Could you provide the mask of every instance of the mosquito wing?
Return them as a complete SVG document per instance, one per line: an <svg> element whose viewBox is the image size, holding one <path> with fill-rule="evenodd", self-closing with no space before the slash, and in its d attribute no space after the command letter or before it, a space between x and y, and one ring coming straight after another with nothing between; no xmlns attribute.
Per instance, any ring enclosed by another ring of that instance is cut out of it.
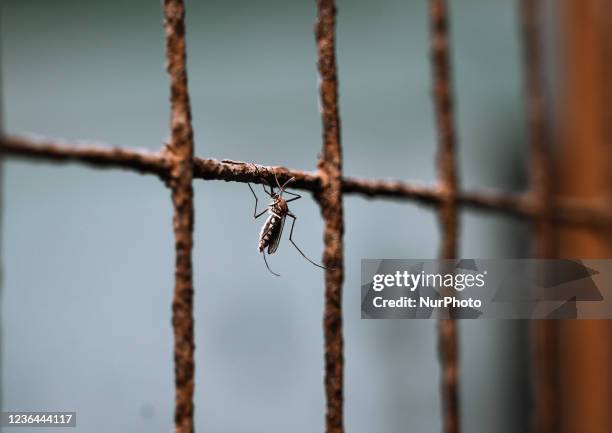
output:
<svg viewBox="0 0 612 433"><path fill-rule="evenodd" d="M271 233L269 246L268 247L268 254L272 254L276 252L280 243L286 217L283 216Z"/></svg>

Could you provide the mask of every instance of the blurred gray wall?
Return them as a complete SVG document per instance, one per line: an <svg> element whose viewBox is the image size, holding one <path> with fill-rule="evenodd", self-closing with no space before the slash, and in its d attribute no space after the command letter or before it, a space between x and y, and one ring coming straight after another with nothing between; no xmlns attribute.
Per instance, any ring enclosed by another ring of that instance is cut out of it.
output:
<svg viewBox="0 0 612 433"><path fill-rule="evenodd" d="M172 429L173 379L170 309L173 281L173 246L169 192L154 178L118 171L98 171L71 165L63 167L10 160L3 165L2 410L77 410L79 432L164 432ZM255 248L260 222L252 221L252 196L245 185L197 181L196 186L195 276L196 356L196 417L199 432L311 432L323 429L322 272L302 259L286 240L270 263L283 277L270 276ZM168 135L168 84L165 76L161 8L157 1L1 0L1 34L4 124L9 132L31 132L70 139L88 138L119 145L158 149ZM314 169L321 142L313 30L314 1L244 0L231 2L187 2L188 59L197 155ZM359 264L362 257L435 257L439 233L434 213L415 205L346 197L346 281L344 294L346 358L346 424L348 432L434 432L440 430L439 377L433 321L361 321L359 307ZM349 175L433 181L435 149L429 75L426 0L338 0L338 52L345 169ZM514 3L506 0L455 0L450 2L463 185L516 189L522 187L524 142L518 22ZM467 432L513 432L527 429L528 391L524 326L517 322L478 321L461 324L463 422ZM462 257L518 257L525 252L526 229L509 220L466 213L462 220ZM299 217L295 235L303 250L316 259L322 251L322 225L317 207L308 195L291 208Z"/></svg>

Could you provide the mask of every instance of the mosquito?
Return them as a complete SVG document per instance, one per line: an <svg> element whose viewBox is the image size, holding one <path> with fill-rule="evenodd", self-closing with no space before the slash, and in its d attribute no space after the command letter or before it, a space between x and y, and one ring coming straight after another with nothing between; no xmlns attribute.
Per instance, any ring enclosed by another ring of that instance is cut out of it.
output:
<svg viewBox="0 0 612 433"><path fill-rule="evenodd" d="M259 213L257 212L258 200L257 196L249 183L247 183L255 199L254 220L268 212L268 217L262 228L259 236L258 247L259 252L263 255L264 261L269 272L276 276L281 275L271 270L266 258L266 247L268 254L273 254L277 251L281 238L286 217L292 218L292 223L290 231L289 240L301 255L312 264L320 268L325 269L325 267L316 263L308 257L305 254L292 239L294 227L297 217L289 211L288 203L300 199L301 195L286 191L287 186L296 179L292 177L281 186L275 172L274 174L276 184L278 188L278 192L275 191L273 185L269 185L270 191L267 190L265 184L262 184L264 191L271 199L268 207ZM282 196L286 194L293 197L286 199Z"/></svg>

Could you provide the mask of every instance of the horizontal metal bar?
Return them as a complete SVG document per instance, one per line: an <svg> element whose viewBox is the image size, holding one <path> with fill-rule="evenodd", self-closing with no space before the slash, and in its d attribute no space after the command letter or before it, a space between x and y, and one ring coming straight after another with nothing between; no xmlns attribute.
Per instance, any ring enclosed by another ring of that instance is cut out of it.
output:
<svg viewBox="0 0 612 433"><path fill-rule="evenodd" d="M89 142L70 142L34 136L6 134L0 138L0 154L11 156L62 162L79 162L102 168L121 168L156 175L166 181L170 168L169 153L130 149ZM281 183L291 177L295 178L291 188L319 193L321 186L318 172L296 170L278 166L265 166L247 162L195 157L193 178L208 180L221 180L230 182L273 183L275 173ZM369 198L384 198L411 201L427 206L439 206L445 197L438 186L395 180L370 180L353 177L344 177L342 181L342 193L359 195ZM457 199L460 207L522 218L531 218L539 212L540 207L534 197L527 193L510 193L492 189L479 189L459 192ZM558 224L588 226L612 226L612 210L601 202L564 198L553 201L550 218Z"/></svg>
<svg viewBox="0 0 612 433"><path fill-rule="evenodd" d="M143 150L134 150L86 141L72 142L70 143L33 135L3 135L0 139L0 154L37 159L45 159L58 162L79 162L98 167L119 168L130 169L142 173L151 173L165 177L169 169L168 160L160 153L156 153Z"/></svg>

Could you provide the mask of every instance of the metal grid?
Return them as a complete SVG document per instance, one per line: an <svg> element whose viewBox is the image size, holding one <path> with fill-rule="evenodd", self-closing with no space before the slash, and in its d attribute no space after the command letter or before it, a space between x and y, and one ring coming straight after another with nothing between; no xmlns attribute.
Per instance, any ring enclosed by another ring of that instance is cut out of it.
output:
<svg viewBox="0 0 612 433"><path fill-rule="evenodd" d="M230 160L218 160L194 156L194 144L187 79L185 31L185 9L183 0L164 0L167 72L170 79L171 139L159 152L149 152L83 142L65 143L56 140L9 134L2 134L0 148L2 155L65 162L79 162L102 168L120 168L157 176L170 188L174 210L173 220L176 254L173 312L175 375L175 432L180 433L194 432L193 402L194 376L193 299L192 260L194 206L192 188L194 179L262 183L277 175L281 182L295 176L294 188L312 192L320 207L324 223L325 305L324 309L325 387L327 400L326 433L343 433L343 343L342 320L343 246L344 221L342 201L345 194L358 194L373 198L384 198L415 202L437 208L442 232L440 254L441 258L457 258L459 209L469 208L516 217L534 224L537 256L550 258L554 249L552 231L555 225L603 226L612 223L612 213L600 203L553 198L551 192L551 164L549 160L548 139L538 28L540 0L520 0L523 24L525 75L529 136L531 147L531 190L518 194L489 190L465 191L460 189L456 158L456 138L453 102L447 0L429 0L433 95L438 139L438 182L434 185L420 185L399 181L362 179L343 176L335 44L335 0L317 0L316 40L318 48L318 64L323 132L323 149L316 171L303 171ZM535 326L536 431L545 433L557 431L554 414L555 373L551 368L555 337L554 327L549 324ZM452 318L439 321L438 329L444 433L460 432L458 388L459 373L457 324Z"/></svg>

